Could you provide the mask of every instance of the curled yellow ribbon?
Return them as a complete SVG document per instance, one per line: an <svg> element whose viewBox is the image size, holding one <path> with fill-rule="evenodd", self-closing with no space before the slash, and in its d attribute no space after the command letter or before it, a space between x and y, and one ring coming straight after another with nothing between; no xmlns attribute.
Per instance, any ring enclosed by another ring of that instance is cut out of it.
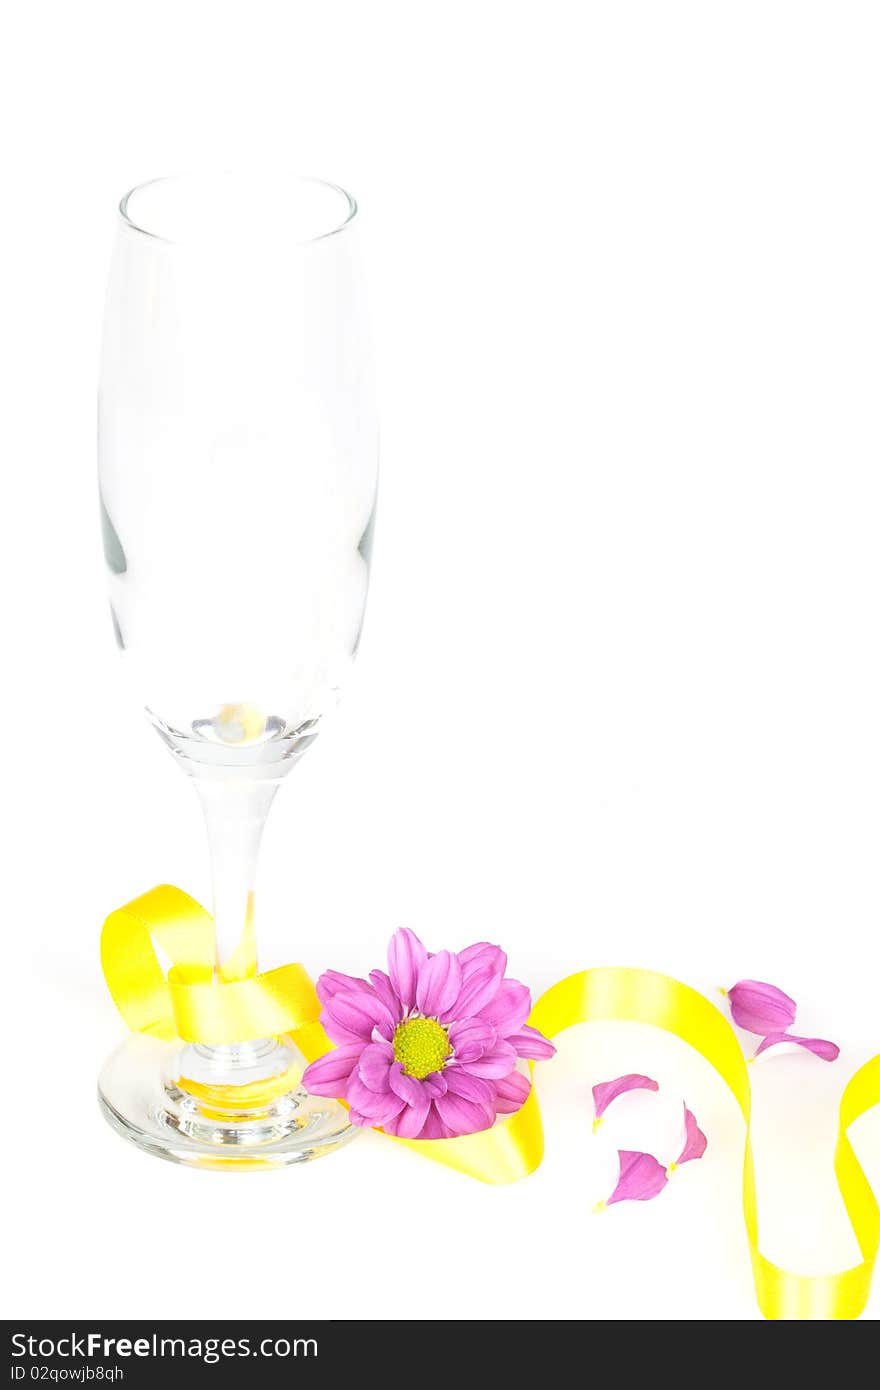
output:
<svg viewBox="0 0 880 1390"><path fill-rule="evenodd" d="M734 1030L716 1007L691 987L661 974L632 968L601 968L575 973L553 986L538 999L528 1022L550 1038L577 1023L608 1020L649 1024L666 1030L691 1046L711 1064L735 1097L746 1126L742 1196L744 1219L759 1307L767 1319L856 1319L865 1308L880 1240L880 1208L846 1134L850 1125L880 1101L880 1054L865 1064L851 1077L841 1099L834 1168L839 1189L863 1258L851 1269L825 1276L802 1276L782 1269L760 1253L753 1156L749 1132L751 1093L747 1066ZM224 984L213 981L213 925L210 914L180 890L163 885L108 916L102 934L102 964L109 989L129 1028L163 1037L218 1043L289 1033L309 1061L323 1054L331 1046L318 1021L320 1006L311 981L301 965L291 965ZM490 1184L510 1183L528 1175L540 1165L544 1146L540 1111L534 1087L521 1109L482 1133L446 1140L395 1140L437 1162ZM165 975L156 947L171 963Z"/></svg>
<svg viewBox="0 0 880 1390"><path fill-rule="evenodd" d="M302 1051L320 1055L329 1045L317 1023L321 1008L312 981L302 965L292 964L246 978L219 983L214 980L214 936L212 916L188 895L173 886L161 885L112 913L105 921L101 938L102 969L113 999L129 1028L164 1038L178 1037L185 1041L220 1044L294 1033ZM166 976L159 952L171 962Z"/></svg>

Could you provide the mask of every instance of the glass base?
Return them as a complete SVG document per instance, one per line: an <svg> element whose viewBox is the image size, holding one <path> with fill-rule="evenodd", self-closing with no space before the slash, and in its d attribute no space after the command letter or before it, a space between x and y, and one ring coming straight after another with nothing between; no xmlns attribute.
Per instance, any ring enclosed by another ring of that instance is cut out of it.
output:
<svg viewBox="0 0 880 1390"><path fill-rule="evenodd" d="M132 1034L110 1055L99 1077L98 1096L103 1114L116 1131L145 1151L174 1162L202 1168L252 1170L282 1167L321 1156L348 1142L358 1131L349 1124L346 1109L334 1100L309 1095L298 1085L305 1064L300 1053L287 1038L216 1047L161 1040L142 1034Z"/></svg>

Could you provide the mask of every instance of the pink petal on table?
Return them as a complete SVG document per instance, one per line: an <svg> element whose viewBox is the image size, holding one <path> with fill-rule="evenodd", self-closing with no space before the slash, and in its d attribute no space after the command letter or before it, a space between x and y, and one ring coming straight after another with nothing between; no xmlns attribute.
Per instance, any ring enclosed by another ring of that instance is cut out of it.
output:
<svg viewBox="0 0 880 1390"><path fill-rule="evenodd" d="M641 1089L655 1092L659 1089L657 1081L640 1074L625 1074L607 1082L599 1083L592 1088L596 1120L601 1119L611 1102L619 1096L632 1090Z"/></svg>
<svg viewBox="0 0 880 1390"><path fill-rule="evenodd" d="M754 980L741 980L727 992L732 1019L739 1027L757 1034L767 1034L786 1029L794 1023L796 1015L796 1002L778 988L770 984Z"/></svg>
<svg viewBox="0 0 880 1390"><path fill-rule="evenodd" d="M811 1052L822 1059L831 1062L835 1061L839 1055L840 1049L835 1043L824 1039L800 1037L783 1032L774 1032L763 1038L756 1050L754 1056L756 1057L772 1046L783 1043L793 1043Z"/></svg>
<svg viewBox="0 0 880 1390"><path fill-rule="evenodd" d="M666 1169L651 1155L647 1153L623 1150L618 1152L619 1166L619 1179L617 1185L609 1198L605 1202L606 1207L624 1200L642 1201L652 1199L666 1186L668 1180Z"/></svg>
<svg viewBox="0 0 880 1390"><path fill-rule="evenodd" d="M687 1162L701 1158L707 1149L707 1137L700 1129L694 1115L685 1105L684 1109L685 1129L685 1144L679 1156L675 1161L675 1166L678 1167Z"/></svg>

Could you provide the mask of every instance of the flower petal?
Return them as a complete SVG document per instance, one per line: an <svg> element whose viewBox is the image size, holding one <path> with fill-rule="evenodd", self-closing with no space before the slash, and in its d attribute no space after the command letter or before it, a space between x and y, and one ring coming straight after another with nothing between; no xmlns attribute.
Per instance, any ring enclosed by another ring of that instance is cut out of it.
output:
<svg viewBox="0 0 880 1390"><path fill-rule="evenodd" d="M393 934L388 950L388 971L392 985L406 1012L414 1008L416 1003L416 987L419 969L427 959L427 951L418 937L409 928L402 928Z"/></svg>
<svg viewBox="0 0 880 1390"><path fill-rule="evenodd" d="M473 1075L492 1079L505 1076L515 1068L516 1052L506 1040L497 1040L493 1046L476 1059L462 1064L455 1059L447 1064L446 1071L453 1070L462 1065Z"/></svg>
<svg viewBox="0 0 880 1390"><path fill-rule="evenodd" d="M460 1067L447 1069L446 1081L449 1094L456 1095L482 1106L490 1119L494 1120L496 1091L493 1084L482 1078L470 1074L467 1069Z"/></svg>
<svg viewBox="0 0 880 1390"><path fill-rule="evenodd" d="M462 1063L466 1063L478 1058L493 1045L496 1035L492 1025L479 1018L471 1018L461 1022L454 1023L449 1027L448 1036L456 1060Z"/></svg>
<svg viewBox="0 0 880 1390"><path fill-rule="evenodd" d="M432 1072L422 1080L422 1086L431 1099L435 1099L445 1094L447 1089L447 1083L443 1072Z"/></svg>
<svg viewBox="0 0 880 1390"><path fill-rule="evenodd" d="M756 1050L754 1056L756 1057L772 1046L784 1043L790 1043L795 1044L811 1052L825 1061L834 1062L839 1055L840 1050L839 1046L832 1042L824 1039L801 1037L782 1032L774 1032L763 1038Z"/></svg>
<svg viewBox="0 0 880 1390"><path fill-rule="evenodd" d="M486 942L479 942L471 945L458 952L459 961L462 966L464 978L468 978L470 973L488 963L494 963L499 975L503 977L507 964L507 956L499 946Z"/></svg>
<svg viewBox="0 0 880 1390"><path fill-rule="evenodd" d="M513 1046L517 1054L521 1058L535 1060L544 1060L554 1056L557 1048L537 1030L527 1025L515 1033L507 1036L506 1041Z"/></svg>
<svg viewBox="0 0 880 1390"><path fill-rule="evenodd" d="M350 1123L358 1127L372 1127L374 1122L359 1112L353 1107L349 1107L348 1118Z"/></svg>
<svg viewBox="0 0 880 1390"><path fill-rule="evenodd" d="M423 1139L436 1139L452 1137L449 1129L441 1120L433 1104L429 1111L420 1134L416 1137Z"/></svg>
<svg viewBox="0 0 880 1390"><path fill-rule="evenodd" d="M596 1120L601 1119L611 1102L619 1096L632 1090L641 1089L657 1092L659 1088L657 1082L651 1078L640 1074L625 1074L612 1080L593 1086L592 1091Z"/></svg>
<svg viewBox="0 0 880 1390"><path fill-rule="evenodd" d="M390 1069L389 1078L389 1084L392 1090L409 1105L420 1107L425 1099L425 1113L432 1097L425 1092L422 1081L405 1073L400 1062L396 1061Z"/></svg>
<svg viewBox="0 0 880 1390"><path fill-rule="evenodd" d="M462 970L455 953L443 950L430 957L419 969L416 991L416 1004L421 1013L429 1017L438 1017L454 1004L460 992L462 983Z"/></svg>
<svg viewBox="0 0 880 1390"><path fill-rule="evenodd" d="M357 1070L357 1074L360 1080L369 1090L378 1094L386 1094L390 1088L390 1079L389 1075L394 1058L391 1045L385 1041L372 1043L363 1048Z"/></svg>
<svg viewBox="0 0 880 1390"><path fill-rule="evenodd" d="M451 1018L465 1019L475 1015L496 996L502 982L507 963L507 956L499 947L486 943L478 943L457 954L462 971L462 987L458 997L448 1012Z"/></svg>
<svg viewBox="0 0 880 1390"><path fill-rule="evenodd" d="M706 1150L708 1141L705 1135L698 1125L695 1117L685 1104L684 1109L685 1133L685 1144L674 1164L678 1167L687 1162L701 1158Z"/></svg>
<svg viewBox="0 0 880 1390"><path fill-rule="evenodd" d="M404 1015L404 1010L400 1000L395 992L389 977L385 972L377 969L370 972L370 981L378 997L385 1005L396 1024L400 1022Z"/></svg>
<svg viewBox="0 0 880 1390"><path fill-rule="evenodd" d="M483 1107L461 1097L448 1093L432 1102L442 1122L454 1137L482 1131L490 1127L492 1120L488 1117Z"/></svg>
<svg viewBox="0 0 880 1390"><path fill-rule="evenodd" d="M520 1109L529 1095L531 1088L531 1084L528 1078L517 1071L513 1071L506 1077L498 1079L495 1083L496 1091L496 1109L498 1114L512 1113Z"/></svg>
<svg viewBox="0 0 880 1390"><path fill-rule="evenodd" d="M645 1201L655 1197L666 1185L668 1180L666 1170L651 1154L639 1152L622 1150L618 1152L619 1166L619 1180L614 1190L606 1202L606 1206L625 1200Z"/></svg>
<svg viewBox="0 0 880 1390"><path fill-rule="evenodd" d="M397 1115L405 1104L404 1100L389 1090L386 1094L379 1094L366 1088L356 1075L352 1075L347 1088L346 1097L351 1107L366 1117L371 1125L382 1126Z"/></svg>
<svg viewBox="0 0 880 1390"><path fill-rule="evenodd" d="M417 1103L406 1105L398 1115L384 1126L385 1132L403 1138L417 1138L422 1136L422 1132L431 1107L431 1099L426 1095L420 1095Z"/></svg>
<svg viewBox="0 0 880 1390"><path fill-rule="evenodd" d="M729 990L727 995L733 1020L739 1027L757 1034L767 1034L783 1031L794 1023L796 1015L796 1002L778 988L768 983L748 979L739 982Z"/></svg>
<svg viewBox="0 0 880 1390"><path fill-rule="evenodd" d="M355 991L360 987L367 987L367 981L359 977L355 977L333 970L326 970L319 978L316 985L316 989L320 1002L324 1004L337 993L347 991Z"/></svg>
<svg viewBox="0 0 880 1390"><path fill-rule="evenodd" d="M343 1094L352 1071L356 1068L364 1045L357 1043L333 1049L307 1067L302 1077L302 1085L313 1094L337 1098Z"/></svg>
<svg viewBox="0 0 880 1390"><path fill-rule="evenodd" d="M531 997L528 989L518 981L508 978L503 981L495 997L480 1010L480 1017L494 1026L498 1034L505 1037L520 1030L525 1024L531 1009Z"/></svg>
<svg viewBox="0 0 880 1390"><path fill-rule="evenodd" d="M371 986L364 984L359 990L335 994L326 1001L321 1017L330 1032L333 1027L339 1027L348 1034L370 1042L374 1027L378 1027L382 1035L390 1042L394 1029L394 1020L386 1006L379 998Z"/></svg>

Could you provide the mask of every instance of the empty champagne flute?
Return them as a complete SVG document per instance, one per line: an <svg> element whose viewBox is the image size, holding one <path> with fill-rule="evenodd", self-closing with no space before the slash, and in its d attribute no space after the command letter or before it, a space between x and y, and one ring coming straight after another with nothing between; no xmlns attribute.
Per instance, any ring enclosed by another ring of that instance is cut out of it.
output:
<svg viewBox="0 0 880 1390"><path fill-rule="evenodd" d="M285 175L207 174L163 178L137 187L122 199L107 300L99 400L99 474L101 515L114 633L139 700L202 800L211 853L217 976L224 982L255 971L254 882L262 828L279 784L316 736L357 652L366 603L377 484L377 438L369 338L357 244L357 206L349 194L331 183ZM170 1159L202 1166L278 1166L327 1152L352 1135L344 1108L299 1088L302 1060L288 1037L210 1046L133 1034L111 1055L98 1082L101 1105L112 1126L143 1148Z"/></svg>

